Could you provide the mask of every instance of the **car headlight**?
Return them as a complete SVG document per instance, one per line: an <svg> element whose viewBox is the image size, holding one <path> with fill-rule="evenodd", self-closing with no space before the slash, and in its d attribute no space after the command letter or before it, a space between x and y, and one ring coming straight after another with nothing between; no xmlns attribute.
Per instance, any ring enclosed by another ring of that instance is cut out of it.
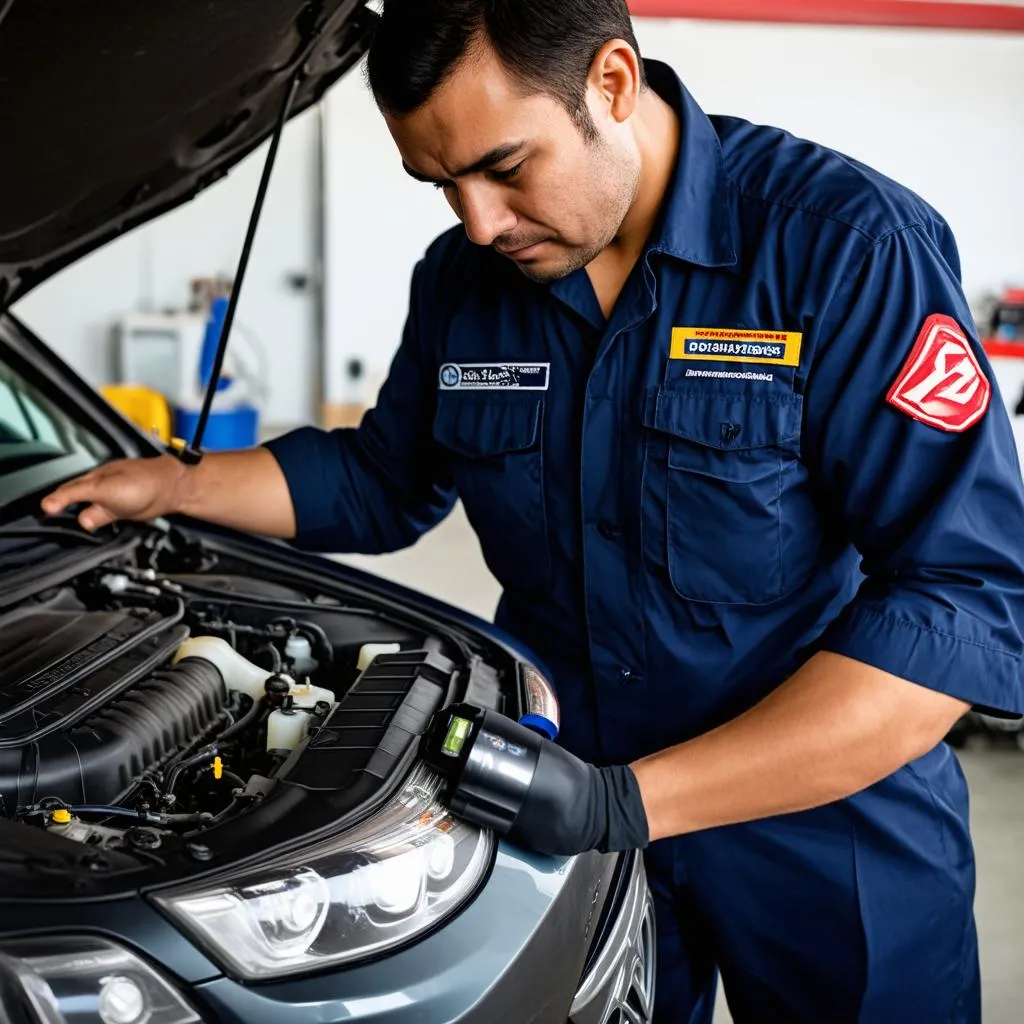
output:
<svg viewBox="0 0 1024 1024"><path fill-rule="evenodd" d="M452 817L439 800L443 780L421 765L413 771L400 793L367 822L330 840L261 866L222 876L217 882L173 890L155 897L157 903L235 977L256 980L315 970L356 960L405 942L451 914L471 895L489 868L493 843L492 835Z"/></svg>
<svg viewBox="0 0 1024 1024"><path fill-rule="evenodd" d="M106 940L83 936L64 938L31 938L0 944L0 1018L7 1024L201 1024L201 1020L165 979L132 952Z"/></svg>

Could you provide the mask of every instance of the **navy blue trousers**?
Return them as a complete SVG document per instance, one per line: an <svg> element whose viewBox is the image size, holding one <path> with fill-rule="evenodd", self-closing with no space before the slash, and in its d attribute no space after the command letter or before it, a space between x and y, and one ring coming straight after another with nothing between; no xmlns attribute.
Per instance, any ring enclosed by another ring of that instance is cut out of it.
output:
<svg viewBox="0 0 1024 1024"><path fill-rule="evenodd" d="M710 1024L719 975L735 1024L976 1024L981 1018L978 952L973 910L975 875L965 779L953 752L944 744L867 791L825 808L659 841L647 850L646 863L656 906L658 951L655 1024Z"/></svg>

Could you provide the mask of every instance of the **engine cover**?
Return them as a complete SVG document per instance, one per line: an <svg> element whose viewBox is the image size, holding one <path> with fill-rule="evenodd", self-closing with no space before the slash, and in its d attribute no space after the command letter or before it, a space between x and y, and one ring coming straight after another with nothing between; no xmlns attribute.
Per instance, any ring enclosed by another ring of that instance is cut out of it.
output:
<svg viewBox="0 0 1024 1024"><path fill-rule="evenodd" d="M111 803L127 788L133 778L212 725L228 701L224 683L215 667L201 662L184 663L172 670L161 670L189 631L154 611L102 612L42 609L24 608L0 618L0 794L8 811L52 795L70 803Z"/></svg>

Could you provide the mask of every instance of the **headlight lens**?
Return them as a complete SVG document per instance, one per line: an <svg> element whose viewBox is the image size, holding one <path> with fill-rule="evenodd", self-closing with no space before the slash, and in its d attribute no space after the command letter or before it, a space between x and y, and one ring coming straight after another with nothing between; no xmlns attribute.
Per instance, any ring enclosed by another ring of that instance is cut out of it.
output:
<svg viewBox="0 0 1024 1024"><path fill-rule="evenodd" d="M554 741L560 730L560 708L554 688L537 668L526 662L519 662L520 674L524 695L524 712L519 722L535 729Z"/></svg>
<svg viewBox="0 0 1024 1024"><path fill-rule="evenodd" d="M440 801L442 779L424 767L416 767L400 793L372 819L338 837L282 859L227 877L219 884L176 890L157 897L156 902L235 976L254 980L316 970L358 959L407 941L453 912L475 889L489 867L493 842L491 835L452 817Z"/></svg>
<svg viewBox="0 0 1024 1024"><path fill-rule="evenodd" d="M83 937L26 939L0 945L0 1020L17 1024L201 1024L201 1020L166 980L133 953L106 940Z"/></svg>

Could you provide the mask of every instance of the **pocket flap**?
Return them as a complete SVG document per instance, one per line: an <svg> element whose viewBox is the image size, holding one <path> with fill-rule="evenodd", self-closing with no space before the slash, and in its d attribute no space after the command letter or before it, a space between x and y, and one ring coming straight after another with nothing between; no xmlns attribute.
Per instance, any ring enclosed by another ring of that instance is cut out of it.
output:
<svg viewBox="0 0 1024 1024"><path fill-rule="evenodd" d="M434 437L442 445L470 458L480 458L521 451L533 447L537 442L543 401L539 396L469 395L462 393L441 393L434 423Z"/></svg>
<svg viewBox="0 0 1024 1024"><path fill-rule="evenodd" d="M644 412L644 425L651 428L709 447L725 450L740 450L781 444L800 436L802 412L802 396L794 394L771 395L741 394L694 389L658 387L648 391Z"/></svg>

